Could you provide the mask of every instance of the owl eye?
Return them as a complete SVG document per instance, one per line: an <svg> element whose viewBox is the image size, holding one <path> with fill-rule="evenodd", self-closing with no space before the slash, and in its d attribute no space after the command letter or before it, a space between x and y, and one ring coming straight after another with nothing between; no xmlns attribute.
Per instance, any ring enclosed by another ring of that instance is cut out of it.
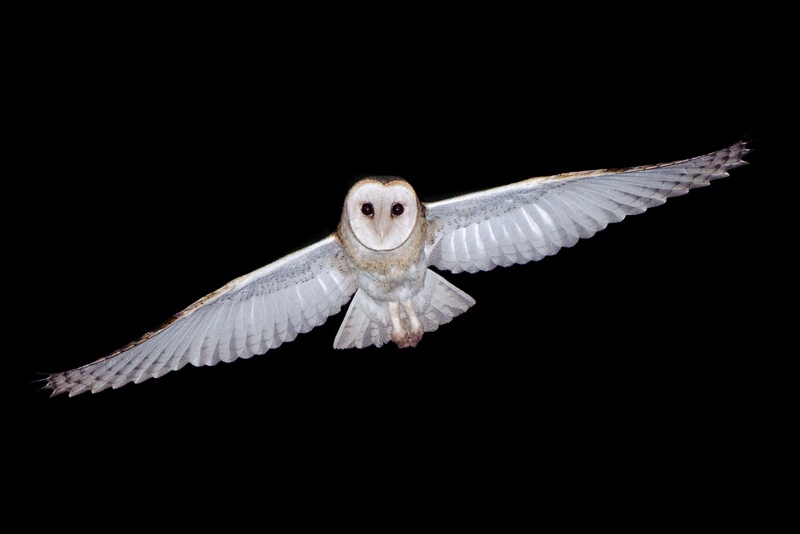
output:
<svg viewBox="0 0 800 534"><path fill-rule="evenodd" d="M403 214L404 212L404 207L403 205L399 203L395 203L392 207L391 212L393 216L399 216Z"/></svg>
<svg viewBox="0 0 800 534"><path fill-rule="evenodd" d="M372 217L374 216L374 208L372 204L370 203L364 203L361 208L361 211L365 216Z"/></svg>

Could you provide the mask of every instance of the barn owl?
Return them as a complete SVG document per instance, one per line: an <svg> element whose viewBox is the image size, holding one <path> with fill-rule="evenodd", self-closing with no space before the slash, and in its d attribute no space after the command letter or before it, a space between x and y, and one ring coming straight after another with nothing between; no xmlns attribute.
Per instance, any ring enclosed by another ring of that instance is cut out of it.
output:
<svg viewBox="0 0 800 534"><path fill-rule="evenodd" d="M187 365L204 366L265 353L322 324L352 299L332 345L337 349L381 346L391 341L401 348L416 346L427 332L431 332L468 310L476 301L434 271L476 272L539 260L596 233L608 225L725 176L728 170L745 164L746 142L742 142L706 155L669 163L620 169L608 169L544 176L432 203L421 202L409 182L397 177L371 177L358 181L348 192L337 229L325 239L232 281L171 317L166 323L106 357L73 370L51 374L44 380L53 394L95 392L163 375Z"/></svg>

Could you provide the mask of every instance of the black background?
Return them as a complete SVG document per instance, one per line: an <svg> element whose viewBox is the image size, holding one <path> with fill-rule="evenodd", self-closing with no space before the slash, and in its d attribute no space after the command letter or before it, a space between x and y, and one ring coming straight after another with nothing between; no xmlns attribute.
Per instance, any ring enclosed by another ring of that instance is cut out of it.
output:
<svg viewBox="0 0 800 534"><path fill-rule="evenodd" d="M14 377L9 416L29 473L43 481L72 476L104 482L182 468L186 473L244 471L264 477L281 469L347 478L350 467L373 465L394 477L424 461L465 479L482 472L548 470L612 472L616 466L646 465L665 474L699 458L718 475L725 473L730 444L756 431L766 410L777 325L770 320L768 297L784 290L778 276L775 193L784 177L768 171L775 149L766 119L774 102L749 36L684 53L667 47L637 60L627 42L608 50L565 51L513 31L499 39L466 34L412 54L409 36L372 55L380 31L346 37L348 47L299 49L298 42L215 34L154 41L152 35L134 32L114 46L100 46L112 36L72 35L68 46L46 46L37 69L43 80L30 86L29 156L26 177L27 225L44 224L21 264L31 268L10 284L25 294L23 349L7 356L24 365ZM664 162L709 153L744 138L752 140L751 165L733 171L730 177L627 220L539 262L478 274L443 275L476 299L477 305L408 351L393 346L336 352L331 346L344 311L307 335L266 354L210 368L188 367L155 380L93 395L50 397L33 382L43 373L71 369L112 352L223 284L333 232L348 188L364 174L394 174L408 179L425 202L547 174Z"/></svg>

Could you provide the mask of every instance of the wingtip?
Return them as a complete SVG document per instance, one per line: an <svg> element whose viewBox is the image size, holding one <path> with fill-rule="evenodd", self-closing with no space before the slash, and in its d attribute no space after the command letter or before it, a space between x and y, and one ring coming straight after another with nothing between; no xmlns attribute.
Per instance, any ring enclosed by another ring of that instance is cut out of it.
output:
<svg viewBox="0 0 800 534"><path fill-rule="evenodd" d="M750 164L750 162L743 159L746 156L754 150L754 149L750 147L751 140L742 139L729 147L726 151L730 156L731 161L727 164L727 168L730 169Z"/></svg>
<svg viewBox="0 0 800 534"><path fill-rule="evenodd" d="M753 143L757 140L748 136L744 137L732 146L739 149L742 156L744 156L754 151Z"/></svg>
<svg viewBox="0 0 800 534"><path fill-rule="evenodd" d="M43 373L39 372L38 375L42 375L41 378L37 378L29 382L32 384L36 384L45 383L35 390L37 391L45 391L50 390L49 398L51 398L58 394L55 387L52 382L52 373Z"/></svg>
<svg viewBox="0 0 800 534"><path fill-rule="evenodd" d="M33 383L39 383L44 382L44 384L35 391L49 391L49 398L60 396L66 393L68 397L72 397L87 390L85 388L76 388L62 382L60 385L56 377L58 377L59 373L37 373L44 376L30 382Z"/></svg>

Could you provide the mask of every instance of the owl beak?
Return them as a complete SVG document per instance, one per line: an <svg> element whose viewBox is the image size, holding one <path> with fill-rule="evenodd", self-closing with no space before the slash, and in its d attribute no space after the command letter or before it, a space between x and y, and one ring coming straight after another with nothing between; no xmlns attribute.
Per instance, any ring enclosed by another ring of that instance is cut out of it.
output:
<svg viewBox="0 0 800 534"><path fill-rule="evenodd" d="M391 218L382 216L378 219L377 231L381 241L384 241L389 233L390 228Z"/></svg>

